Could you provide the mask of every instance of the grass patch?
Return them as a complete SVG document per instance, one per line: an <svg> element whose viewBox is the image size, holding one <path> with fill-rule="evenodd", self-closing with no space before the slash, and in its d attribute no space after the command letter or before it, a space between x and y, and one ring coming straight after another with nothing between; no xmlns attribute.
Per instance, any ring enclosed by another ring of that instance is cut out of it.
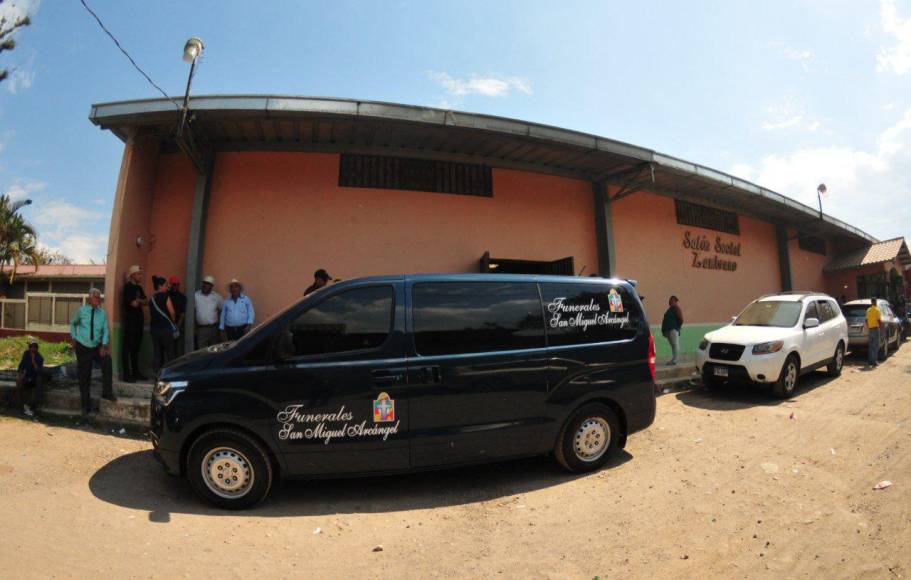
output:
<svg viewBox="0 0 911 580"><path fill-rule="evenodd" d="M28 337L23 336L9 337L0 339L0 369L17 369L23 353L28 347ZM75 360L75 354L72 345L67 342L53 343L38 339L39 351L44 359L45 366L53 366L63 364Z"/></svg>

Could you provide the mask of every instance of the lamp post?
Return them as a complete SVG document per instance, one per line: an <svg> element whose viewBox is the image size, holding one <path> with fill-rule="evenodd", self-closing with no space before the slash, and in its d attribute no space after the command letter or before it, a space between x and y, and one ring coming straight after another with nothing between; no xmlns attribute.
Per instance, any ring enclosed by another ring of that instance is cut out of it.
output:
<svg viewBox="0 0 911 580"><path fill-rule="evenodd" d="M182 108L181 121L177 133L178 139L182 136L186 123L188 112L188 104L195 67L197 60L202 53L204 48L203 41L197 37L192 37L185 44L183 56L183 61L191 64Z"/></svg>

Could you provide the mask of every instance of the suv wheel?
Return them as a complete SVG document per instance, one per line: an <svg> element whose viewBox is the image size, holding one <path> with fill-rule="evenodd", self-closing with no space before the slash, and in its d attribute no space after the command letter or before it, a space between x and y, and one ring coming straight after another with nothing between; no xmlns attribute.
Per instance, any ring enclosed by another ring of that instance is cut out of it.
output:
<svg viewBox="0 0 911 580"><path fill-rule="evenodd" d="M271 461L262 446L250 436L242 432L229 429L220 429L204 433L194 441L188 454L187 474L192 487L197 494L218 507L229 509L244 509L254 506L265 498L271 488L273 475Z"/></svg>
<svg viewBox="0 0 911 580"><path fill-rule="evenodd" d="M788 398L794 393L799 375L799 366L797 357L792 354L786 360L783 366L778 379L772 386L772 390L775 396L782 398Z"/></svg>
<svg viewBox="0 0 911 580"><path fill-rule="evenodd" d="M571 415L565 424L555 444L554 453L557 462L568 471L583 472L593 471L603 466L618 448L621 435L617 418L613 411L605 405L596 403L583 406Z"/></svg>
<svg viewBox="0 0 911 580"><path fill-rule="evenodd" d="M844 359L844 347L842 343L839 343L836 349L836 351L831 362L827 367L827 374L832 377L839 377L842 371Z"/></svg>

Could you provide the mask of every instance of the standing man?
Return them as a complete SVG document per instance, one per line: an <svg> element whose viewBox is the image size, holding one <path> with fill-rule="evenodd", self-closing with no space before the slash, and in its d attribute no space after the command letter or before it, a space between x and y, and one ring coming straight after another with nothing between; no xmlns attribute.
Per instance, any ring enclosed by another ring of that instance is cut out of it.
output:
<svg viewBox="0 0 911 580"><path fill-rule="evenodd" d="M881 312L877 305L877 299L875 296L871 298L871 305L866 312L866 322L868 329L868 367L874 367L878 366L878 355L880 344L880 334Z"/></svg>
<svg viewBox="0 0 911 580"><path fill-rule="evenodd" d="M321 268L314 272L314 282L304 291L304 297L326 286L331 279L331 278L326 270Z"/></svg>
<svg viewBox="0 0 911 580"><path fill-rule="evenodd" d="M677 297L672 295L669 300L669 307L664 315L662 325L662 333L669 342L672 350L672 358L669 364L676 365L678 361L679 351L679 340L684 320L681 308L679 306Z"/></svg>
<svg viewBox="0 0 911 580"><path fill-rule="evenodd" d="M112 364L109 352L109 330L105 312L100 306L101 300L101 291L93 287L89 292L88 303L79 308L71 322L70 334L74 341L77 359L78 378L83 414L88 416L92 411L90 387L93 364L97 362L102 370L102 398L112 401L116 401L112 388Z"/></svg>
<svg viewBox="0 0 911 580"><path fill-rule="evenodd" d="M184 328L184 323L186 312L187 300L186 295L180 291L180 279L176 276L172 275L169 279L169 287L168 294L175 312L176 319L175 322L176 327L182 332ZM175 356L181 356L184 352L184 340L176 339L176 347Z"/></svg>
<svg viewBox="0 0 911 580"><path fill-rule="evenodd" d="M33 409L37 410L43 402L42 376L44 365L43 357L39 352L39 346L36 339L30 338L28 342L28 349L23 354L18 367L17 384L20 402L25 415L30 417L34 416Z"/></svg>
<svg viewBox="0 0 911 580"><path fill-rule="evenodd" d="M224 331L228 340L233 341L239 339L247 332L254 321L254 311L252 302L242 291L242 284L236 279L232 279L229 285L229 298L224 301L220 317L219 329Z"/></svg>
<svg viewBox="0 0 911 580"><path fill-rule="evenodd" d="M222 306L224 302L224 298L214 290L215 279L211 276L205 276L202 282L201 289L195 292L195 317L196 327L195 332L196 348L201 349L217 344L220 340L218 328Z"/></svg>
<svg viewBox="0 0 911 580"><path fill-rule="evenodd" d="M128 279L123 289L122 299L123 311L123 338L121 358L121 365L122 377L125 382L133 382L147 379L139 371L138 359L143 334L144 320L143 308L149 303L142 287L143 273L141 266L133 264L128 271Z"/></svg>

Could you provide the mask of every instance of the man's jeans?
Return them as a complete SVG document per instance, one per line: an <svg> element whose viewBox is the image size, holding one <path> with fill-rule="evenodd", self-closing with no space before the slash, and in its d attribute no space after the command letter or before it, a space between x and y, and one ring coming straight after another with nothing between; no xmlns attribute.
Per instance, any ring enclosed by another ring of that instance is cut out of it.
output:
<svg viewBox="0 0 911 580"><path fill-rule="evenodd" d="M672 351L672 358L669 364L676 364L678 359L679 351L679 342L680 330L672 329L665 332L664 333L665 338L669 341Z"/></svg>
<svg viewBox="0 0 911 580"><path fill-rule="evenodd" d="M868 365L872 366L877 363L877 361L880 343L880 328L869 328L868 347Z"/></svg>

